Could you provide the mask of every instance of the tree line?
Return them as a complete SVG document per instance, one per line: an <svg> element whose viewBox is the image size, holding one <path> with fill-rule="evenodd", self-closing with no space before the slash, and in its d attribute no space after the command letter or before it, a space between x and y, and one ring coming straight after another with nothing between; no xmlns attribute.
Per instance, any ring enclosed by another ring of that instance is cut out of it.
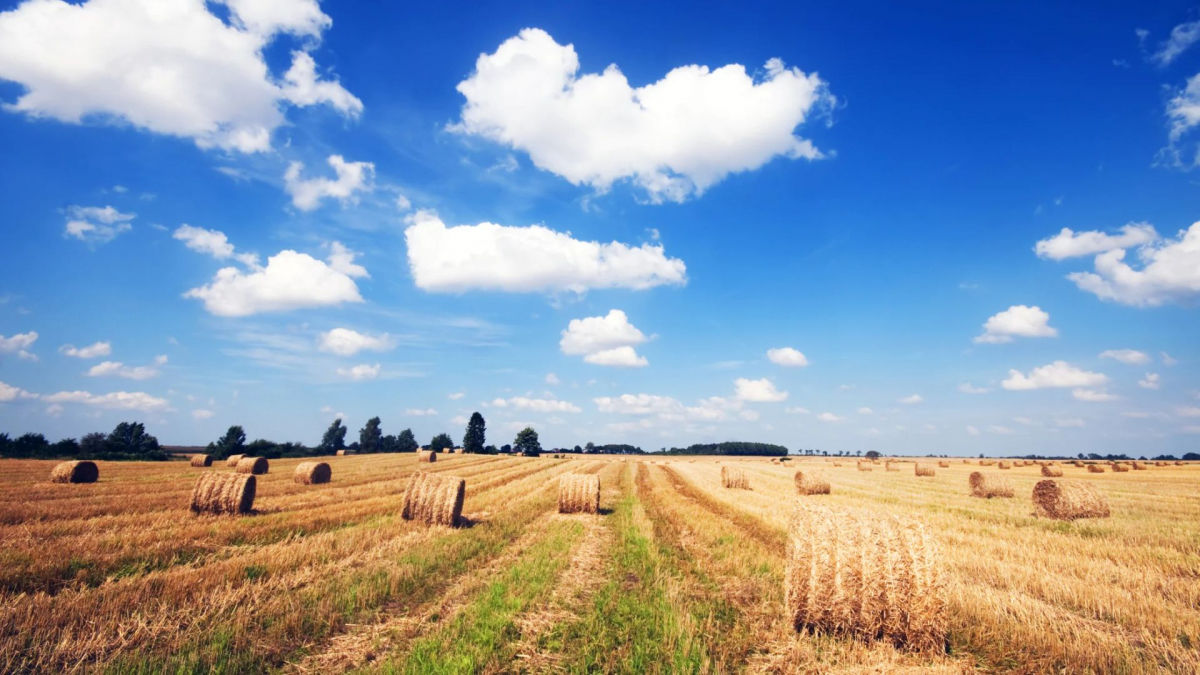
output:
<svg viewBox="0 0 1200 675"><path fill-rule="evenodd" d="M662 454L675 455L726 455L749 456L788 456L788 450L785 446L765 443L747 442L722 442L720 443L696 444L691 445L686 448L673 448L663 451Z"/></svg>

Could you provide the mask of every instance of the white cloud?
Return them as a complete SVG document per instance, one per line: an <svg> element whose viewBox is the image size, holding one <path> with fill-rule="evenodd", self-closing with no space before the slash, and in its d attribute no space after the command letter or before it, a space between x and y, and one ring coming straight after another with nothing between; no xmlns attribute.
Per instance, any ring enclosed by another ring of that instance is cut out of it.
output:
<svg viewBox="0 0 1200 675"><path fill-rule="evenodd" d="M127 379L142 380L153 378L160 374L159 370L152 366L129 366L117 361L105 361L91 367L86 373L87 376L94 377L115 376Z"/></svg>
<svg viewBox="0 0 1200 675"><path fill-rule="evenodd" d="M794 406L785 408L785 413L792 414L810 414L810 410L806 408L798 406Z"/></svg>
<svg viewBox="0 0 1200 675"><path fill-rule="evenodd" d="M111 206L96 207L71 206L67 208L68 218L64 228L64 236L95 244L107 243L119 235L132 229L131 221L137 214L119 212Z"/></svg>
<svg viewBox="0 0 1200 675"><path fill-rule="evenodd" d="M15 334L10 337L0 336L0 354L17 354L20 358L37 361L36 355L29 351L38 338L38 334L35 330L24 333Z"/></svg>
<svg viewBox="0 0 1200 675"><path fill-rule="evenodd" d="M873 415L874 411L870 408L865 406L858 408L857 413L861 415Z"/></svg>
<svg viewBox="0 0 1200 675"><path fill-rule="evenodd" d="M459 400L465 397L465 392L456 392L448 395L448 399L453 400Z"/></svg>
<svg viewBox="0 0 1200 675"><path fill-rule="evenodd" d="M634 89L614 63L599 74L579 74L579 60L572 45L560 45L542 29L528 28L501 44L495 53L481 55L471 76L456 87L467 98L456 131L480 135L527 153L535 165L579 185L588 185L602 192L621 179L632 179L654 201L680 201L702 192L731 173L756 169L776 157L816 159L824 156L811 142L792 133L810 116L830 108L835 101L821 79L771 58L758 81L735 63L713 70L697 65L677 67L656 83Z"/></svg>
<svg viewBox="0 0 1200 675"><path fill-rule="evenodd" d="M1156 373L1146 373L1145 377L1137 382L1140 388L1155 390L1159 389L1160 385L1160 376Z"/></svg>
<svg viewBox="0 0 1200 675"><path fill-rule="evenodd" d="M337 327L321 334L318 341L318 349L322 351L336 354L340 356L351 356L361 351L366 350L382 352L394 348L395 340L387 333L376 335L360 333L351 329Z"/></svg>
<svg viewBox="0 0 1200 675"><path fill-rule="evenodd" d="M211 411L206 409L196 409L191 412L192 418L199 420L203 420L212 418L215 414Z"/></svg>
<svg viewBox="0 0 1200 675"><path fill-rule="evenodd" d="M143 392L130 392L120 391L97 395L86 391L63 391L44 396L41 399L50 403L80 403L94 407L117 410L135 410L145 412L164 411L168 409L169 405L165 399L159 398Z"/></svg>
<svg viewBox="0 0 1200 675"><path fill-rule="evenodd" d="M1200 417L1200 407L1192 406L1180 406L1175 409L1176 414L1181 417L1187 417L1189 418Z"/></svg>
<svg viewBox="0 0 1200 675"><path fill-rule="evenodd" d="M745 378L736 378L735 383L735 395L738 400L749 402L780 402L786 400L789 392L778 390L774 384L767 378L753 380Z"/></svg>
<svg viewBox="0 0 1200 675"><path fill-rule="evenodd" d="M397 194L395 201L395 205L398 211L405 212L411 209L412 205L410 200L403 194Z"/></svg>
<svg viewBox="0 0 1200 675"><path fill-rule="evenodd" d="M1200 21L1194 21L1178 25L1173 28L1168 39L1162 42L1157 51L1149 57L1160 66L1167 66L1186 50L1200 39Z"/></svg>
<svg viewBox="0 0 1200 675"><path fill-rule="evenodd" d="M912 405L921 403L924 399L918 394L914 393L912 394L898 399L898 402L903 404Z"/></svg>
<svg viewBox="0 0 1200 675"><path fill-rule="evenodd" d="M1131 349L1116 349L1114 350L1107 350L1099 354L1100 358L1110 358L1129 365L1139 365L1149 363L1150 357L1143 352Z"/></svg>
<svg viewBox="0 0 1200 675"><path fill-rule="evenodd" d="M381 365L377 363L375 364L359 364L348 368L340 367L336 369L336 373L341 377L353 380L367 380L377 378L381 370Z"/></svg>
<svg viewBox="0 0 1200 675"><path fill-rule="evenodd" d="M412 416L434 416L438 415L438 411L432 408L424 409L418 409L410 408L405 410L405 415Z"/></svg>
<svg viewBox="0 0 1200 675"><path fill-rule="evenodd" d="M684 407L679 401L671 397L643 393L641 394L623 394L617 397L599 397L592 399L600 412L637 415L648 415L680 412Z"/></svg>
<svg viewBox="0 0 1200 675"><path fill-rule="evenodd" d="M27 399L38 398L38 395L26 391L18 387L13 386L1 381L0 382L0 403L5 402L10 402L19 399Z"/></svg>
<svg viewBox="0 0 1200 675"><path fill-rule="evenodd" d="M987 430L991 433L999 435L1010 435L1014 433L1014 432L1011 428L1000 425L990 425Z"/></svg>
<svg viewBox="0 0 1200 675"><path fill-rule="evenodd" d="M1178 360L1173 357L1169 354L1165 352L1160 352L1160 357L1163 364L1167 366L1172 366L1177 364Z"/></svg>
<svg viewBox="0 0 1200 675"><path fill-rule="evenodd" d="M976 426L970 425L966 425L966 431L969 435L974 436L979 436L980 432Z"/></svg>
<svg viewBox="0 0 1200 675"><path fill-rule="evenodd" d="M322 178L302 179L300 174L304 167L303 163L296 161L290 163L284 175L285 190L292 198L292 203L301 210L308 211L316 209L323 198L336 198L345 204L351 202L356 193L373 191L374 164L369 162L348 162L340 155L330 155L326 160L336 173L336 179Z"/></svg>
<svg viewBox="0 0 1200 675"><path fill-rule="evenodd" d="M59 352L67 356L83 359L89 359L103 356L107 356L111 354L111 346L109 342L105 341L99 341L87 346L78 348L73 345L67 344L60 347Z"/></svg>
<svg viewBox="0 0 1200 675"><path fill-rule="evenodd" d="M209 255L219 260L235 258L244 264L253 267L258 266L258 255L249 253L237 254L234 247L223 232L184 224L173 232L172 237L177 240L182 241L188 249Z"/></svg>
<svg viewBox="0 0 1200 675"><path fill-rule="evenodd" d="M830 412L823 412L816 416L818 420L824 422L835 423L843 421L844 417L839 416Z"/></svg>
<svg viewBox="0 0 1200 675"><path fill-rule="evenodd" d="M1039 257L1056 260L1090 255L1147 244L1156 240L1159 235L1149 223L1129 223L1121 228L1121 233L1115 235L1097 231L1085 231L1075 232L1065 227L1053 237L1038 241L1035 246L1035 251Z"/></svg>
<svg viewBox="0 0 1200 675"><path fill-rule="evenodd" d="M36 118L50 118L73 124L95 119L194 140L197 145L249 152L268 150L272 131L285 122L280 104L309 105L326 101L348 116L358 114L362 104L335 81L317 81L311 57L301 50L292 53L292 65L281 83L272 76L262 52L282 32L309 39L304 44L315 47L322 31L332 23L313 0L274 2L229 1L230 23L223 22L202 0L94 0L80 4L44 0L24 3L0 16L0 79L18 82L25 90L7 109Z"/></svg>
<svg viewBox="0 0 1200 675"><path fill-rule="evenodd" d="M329 266L334 270L352 278L370 278L369 274L364 267L353 262L359 253L349 249L336 240L330 243L330 253L327 259Z"/></svg>
<svg viewBox="0 0 1200 675"><path fill-rule="evenodd" d="M808 361L805 355L801 352L791 347L783 347L781 348L773 348L767 350L767 356L770 361L778 365L793 367L803 367L808 365Z"/></svg>
<svg viewBox="0 0 1200 675"><path fill-rule="evenodd" d="M596 365L627 367L645 367L649 361L636 353L634 346L645 342L648 338L628 321L627 315L622 310L612 309L607 315L571 320L565 330L561 332L560 349L566 355L584 355L584 361Z"/></svg>
<svg viewBox="0 0 1200 675"><path fill-rule="evenodd" d="M347 302L363 302L355 282L347 275L308 255L291 250L284 250L268 259L267 267L247 273L232 267L221 268L209 285L189 290L183 296L202 300L207 311L218 316L240 317L265 312L287 311L296 309L337 305Z"/></svg>
<svg viewBox="0 0 1200 675"><path fill-rule="evenodd" d="M429 292L463 292L471 290L488 290L510 292L550 292L567 291L582 293L592 289L621 288L643 290L663 285L683 285L687 281L685 264L682 260L666 257L662 245L643 244L636 247L614 241L609 243L580 240L540 225L524 227L506 226L489 223L448 227L431 211L418 211L410 219L411 224L405 231L410 270L418 287Z"/></svg>
<svg viewBox="0 0 1200 675"><path fill-rule="evenodd" d="M556 374L551 372L545 376L544 380L546 384L552 386L556 386L560 384L560 380Z"/></svg>
<svg viewBox="0 0 1200 675"><path fill-rule="evenodd" d="M1170 128L1167 147L1161 153L1168 163L1181 167L1190 167L1195 165L1200 158L1184 160L1179 145L1184 136L1194 127L1200 124L1200 73L1189 78L1185 87L1177 91L1167 104L1166 111L1170 124Z"/></svg>
<svg viewBox="0 0 1200 675"><path fill-rule="evenodd" d="M1015 305L990 317L983 326L985 332L974 338L974 343L1010 343L1014 337L1057 337L1057 329L1048 326L1049 314L1036 306Z"/></svg>
<svg viewBox="0 0 1200 675"><path fill-rule="evenodd" d="M555 399L540 399L517 396L506 399L495 399L491 405L495 407L508 408L544 413L558 412L575 413L582 412L579 407L569 402Z"/></svg>
<svg viewBox="0 0 1200 675"><path fill-rule="evenodd" d="M1083 370L1064 361L1059 360L1047 365L1035 368L1027 376L1014 369L1009 371L1009 377L1002 382L1002 388L1009 390L1029 390L1045 388L1084 388L1102 385L1107 382L1107 377L1103 374Z"/></svg>
<svg viewBox="0 0 1200 675"><path fill-rule="evenodd" d="M1102 390L1079 388L1073 389L1072 396L1077 400L1089 402L1107 402L1116 400L1120 397Z"/></svg>
<svg viewBox="0 0 1200 675"><path fill-rule="evenodd" d="M960 392L968 394L981 394L988 393L990 389L983 387L978 387L968 382L960 384L957 388Z"/></svg>

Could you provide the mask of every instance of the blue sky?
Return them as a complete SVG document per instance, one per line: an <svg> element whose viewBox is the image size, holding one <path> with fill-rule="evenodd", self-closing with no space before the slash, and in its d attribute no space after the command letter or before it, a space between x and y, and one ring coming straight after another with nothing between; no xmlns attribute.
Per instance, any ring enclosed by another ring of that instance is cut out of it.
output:
<svg viewBox="0 0 1200 675"><path fill-rule="evenodd" d="M529 423L548 445L628 442L651 448L740 438L831 450L975 453L1114 451L1139 454L1196 450L1200 434L1200 190L1197 186L1200 90L1200 10L1191 5L932 4L919 11L878 4L700 7L683 15L668 4L344 4L98 0L75 4L0 2L0 219L8 254L0 275L0 429L65 438L140 418L164 443L205 443L237 423L253 438L314 442L336 414L355 430L375 414L391 434L410 426L422 441L443 430L458 438L472 410L485 414L491 442L504 443Z"/></svg>

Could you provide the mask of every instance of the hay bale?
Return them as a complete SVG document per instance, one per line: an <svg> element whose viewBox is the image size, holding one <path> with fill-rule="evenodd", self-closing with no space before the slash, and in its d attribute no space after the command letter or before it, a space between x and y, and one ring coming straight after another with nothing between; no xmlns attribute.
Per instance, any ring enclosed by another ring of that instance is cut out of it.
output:
<svg viewBox="0 0 1200 675"><path fill-rule="evenodd" d="M226 461L226 466L231 467L236 467L238 464L245 456L244 454L235 454L229 456Z"/></svg>
<svg viewBox="0 0 1200 675"><path fill-rule="evenodd" d="M935 475L935 471L932 467L918 463L914 464L914 475L920 477L932 477Z"/></svg>
<svg viewBox="0 0 1200 675"><path fill-rule="evenodd" d="M1182 461L1176 460L1174 463L1175 466L1183 466L1186 464Z"/></svg>
<svg viewBox="0 0 1200 675"><path fill-rule="evenodd" d="M559 513L589 513L594 514L599 512L600 488L599 476L592 474L568 473L562 476L559 481L558 508Z"/></svg>
<svg viewBox="0 0 1200 675"><path fill-rule="evenodd" d="M436 461L437 457L437 453L432 451L418 451L418 462L425 462L432 463Z"/></svg>
<svg viewBox="0 0 1200 675"><path fill-rule="evenodd" d="M996 464L995 460L982 460L982 458L979 462L980 467L981 466L992 466Z"/></svg>
<svg viewBox="0 0 1200 675"><path fill-rule="evenodd" d="M947 461L940 461L937 463L939 468L950 468L950 463Z"/></svg>
<svg viewBox="0 0 1200 675"><path fill-rule="evenodd" d="M785 599L788 615L796 631L811 629L837 634L846 634L867 640L881 639L898 647L916 651L941 652L945 649L947 618L943 564L938 546L926 527L916 520L851 508L834 508L801 501L794 511L789 528L785 578Z"/></svg>
<svg viewBox="0 0 1200 675"><path fill-rule="evenodd" d="M1115 472L1129 472L1131 468L1127 465L1119 463L1114 463L1111 468Z"/></svg>
<svg viewBox="0 0 1200 675"><path fill-rule="evenodd" d="M802 495L831 494L831 489L830 484L825 476L819 472L811 471L806 472L802 471L797 471L794 476L794 481L798 494Z"/></svg>
<svg viewBox="0 0 1200 675"><path fill-rule="evenodd" d="M208 473L201 476L195 486L192 494L190 508L195 513L232 514L245 514L251 512L256 492L256 477L241 473Z"/></svg>
<svg viewBox="0 0 1200 675"><path fill-rule="evenodd" d="M749 482L747 477L743 469L730 466L722 466L721 474L722 484L724 488L745 489L750 489Z"/></svg>
<svg viewBox="0 0 1200 675"><path fill-rule="evenodd" d="M857 469L860 471L864 471L869 472L873 470L872 466L868 462L860 461L857 464Z"/></svg>
<svg viewBox="0 0 1200 675"><path fill-rule="evenodd" d="M1003 470L1007 470L1012 468L1011 462L1003 461L999 461L996 468Z"/></svg>
<svg viewBox="0 0 1200 675"><path fill-rule="evenodd" d="M984 498L991 498L1000 497L1009 498L1014 496L1013 486L1005 478L995 475L976 471L971 473L969 477L969 483L972 496Z"/></svg>
<svg viewBox="0 0 1200 675"><path fill-rule="evenodd" d="M402 517L407 520L415 520L430 524L443 525L453 527L460 523L465 493L465 480L460 477L422 472L418 472L411 477L404 496Z"/></svg>
<svg viewBox="0 0 1200 675"><path fill-rule="evenodd" d="M1103 473L1106 471L1102 466L1094 464L1090 464L1086 466L1089 473Z"/></svg>
<svg viewBox="0 0 1200 675"><path fill-rule="evenodd" d="M243 457L238 463L235 469L236 473L259 475L268 473L269 469L269 463L266 458L258 457Z"/></svg>
<svg viewBox="0 0 1200 675"><path fill-rule="evenodd" d="M190 467L211 467L213 460L211 456L207 454L195 454L190 456Z"/></svg>
<svg viewBox="0 0 1200 675"><path fill-rule="evenodd" d="M52 469L50 477L51 482L58 483L95 483L98 479L99 471L95 462L83 460L61 462Z"/></svg>
<svg viewBox="0 0 1200 675"><path fill-rule="evenodd" d="M1033 488L1032 498L1039 516L1062 520L1072 520L1082 518L1110 517L1110 511L1107 499L1092 484L1081 482L1054 480L1041 480Z"/></svg>
<svg viewBox="0 0 1200 675"><path fill-rule="evenodd" d="M331 478L331 467L327 462L306 461L298 464L295 469L294 474L294 482L307 485L314 484L321 484L330 482Z"/></svg>
<svg viewBox="0 0 1200 675"><path fill-rule="evenodd" d="M336 456L345 456L347 453L345 449L341 449L336 451Z"/></svg>
<svg viewBox="0 0 1200 675"><path fill-rule="evenodd" d="M900 470L898 466L894 466L892 462L888 461L889 462L885 462L885 471L890 472L899 472Z"/></svg>
<svg viewBox="0 0 1200 675"><path fill-rule="evenodd" d="M1040 471L1042 476L1047 477L1059 477L1063 476L1063 470L1059 467L1047 465L1042 465Z"/></svg>

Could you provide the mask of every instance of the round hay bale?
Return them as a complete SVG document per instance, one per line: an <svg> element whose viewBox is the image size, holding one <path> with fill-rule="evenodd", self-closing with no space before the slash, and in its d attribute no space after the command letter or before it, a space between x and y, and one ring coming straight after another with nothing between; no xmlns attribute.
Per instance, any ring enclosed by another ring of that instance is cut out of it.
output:
<svg viewBox="0 0 1200 675"><path fill-rule="evenodd" d="M331 467L327 462L306 461L298 464L295 469L294 474L294 482L307 485L314 484L321 484L330 482L331 478Z"/></svg>
<svg viewBox="0 0 1200 675"><path fill-rule="evenodd" d="M857 470L862 471L869 472L873 470L872 466L868 462L859 461L857 464Z"/></svg>
<svg viewBox="0 0 1200 675"><path fill-rule="evenodd" d="M969 477L969 483L972 496L984 498L992 498L999 497L1010 498L1014 496L1014 489L1007 479L996 475L976 471L971 473Z"/></svg>
<svg viewBox="0 0 1200 675"><path fill-rule="evenodd" d="M1113 472L1130 472L1130 466L1120 463L1114 463L1111 468L1112 468Z"/></svg>
<svg viewBox="0 0 1200 675"><path fill-rule="evenodd" d="M226 460L226 466L231 467L236 467L238 464L245 456L244 454L235 454L229 456Z"/></svg>
<svg viewBox="0 0 1200 675"><path fill-rule="evenodd" d="M262 457L243 457L237 464L235 468L235 473L246 474L261 475L269 472L269 463L267 459Z"/></svg>
<svg viewBox="0 0 1200 675"><path fill-rule="evenodd" d="M796 630L810 629L850 635L867 640L881 639L898 647L917 651L940 652L944 650L947 621L945 586L939 547L925 526L918 521L861 509L834 508L801 501L794 511L789 528L785 578L785 600L789 617Z"/></svg>
<svg viewBox="0 0 1200 675"><path fill-rule="evenodd" d="M406 520L414 520L426 523L453 527L460 523L465 493L465 480L456 476L442 475L425 472L417 472L411 478L404 495L402 517Z"/></svg>
<svg viewBox="0 0 1200 675"><path fill-rule="evenodd" d="M199 478L192 493L190 509L195 513L230 514L245 514L251 512L256 492L256 477L241 473L207 473Z"/></svg>
<svg viewBox="0 0 1200 675"><path fill-rule="evenodd" d="M794 482L799 495L831 494L831 487L829 481L822 473L813 471L797 471L794 476Z"/></svg>
<svg viewBox="0 0 1200 675"><path fill-rule="evenodd" d="M211 456L207 454L195 454L190 456L190 467L211 467L213 460Z"/></svg>
<svg viewBox="0 0 1200 675"><path fill-rule="evenodd" d="M1033 488L1032 498L1039 516L1061 520L1072 520L1082 518L1101 518L1110 516L1110 509L1106 498L1092 484L1080 482L1055 480L1041 480Z"/></svg>
<svg viewBox="0 0 1200 675"><path fill-rule="evenodd" d="M979 463L980 466L992 466L996 464L997 463L993 460L980 460Z"/></svg>
<svg viewBox="0 0 1200 675"><path fill-rule="evenodd" d="M1087 469L1089 473L1104 473L1105 469L1102 466L1094 464L1087 465Z"/></svg>
<svg viewBox="0 0 1200 675"><path fill-rule="evenodd" d="M336 456L344 456L347 454L345 449L341 449L336 451Z"/></svg>
<svg viewBox="0 0 1200 675"><path fill-rule="evenodd" d="M750 489L749 482L744 470L740 468L729 466L722 466L721 473L722 484L724 488L743 489Z"/></svg>
<svg viewBox="0 0 1200 675"><path fill-rule="evenodd" d="M1059 477L1063 476L1063 470L1059 467L1047 465L1042 465L1040 470L1042 477Z"/></svg>
<svg viewBox="0 0 1200 675"><path fill-rule="evenodd" d="M437 457L437 453L432 451L418 451L418 462L426 462L431 463L436 461Z"/></svg>
<svg viewBox="0 0 1200 675"><path fill-rule="evenodd" d="M892 462L885 462L885 471L890 472L899 472L900 470L898 466L894 466Z"/></svg>
<svg viewBox="0 0 1200 675"><path fill-rule="evenodd" d="M1004 461L999 461L997 465L997 469L1006 470L1011 469L1012 466L1010 462Z"/></svg>
<svg viewBox="0 0 1200 675"><path fill-rule="evenodd" d="M592 474L568 473L560 477L558 497L558 513L587 513L594 514L599 512L600 488L599 476Z"/></svg>
<svg viewBox="0 0 1200 675"><path fill-rule="evenodd" d="M935 475L935 471L932 467L918 463L914 464L914 475L920 477L932 477Z"/></svg>
<svg viewBox="0 0 1200 675"><path fill-rule="evenodd" d="M939 468L950 468L950 463L947 461L940 461L937 463Z"/></svg>
<svg viewBox="0 0 1200 675"><path fill-rule="evenodd" d="M99 471L95 462L84 460L76 460L58 463L52 470L50 477L51 482L58 483L95 483L98 479Z"/></svg>

